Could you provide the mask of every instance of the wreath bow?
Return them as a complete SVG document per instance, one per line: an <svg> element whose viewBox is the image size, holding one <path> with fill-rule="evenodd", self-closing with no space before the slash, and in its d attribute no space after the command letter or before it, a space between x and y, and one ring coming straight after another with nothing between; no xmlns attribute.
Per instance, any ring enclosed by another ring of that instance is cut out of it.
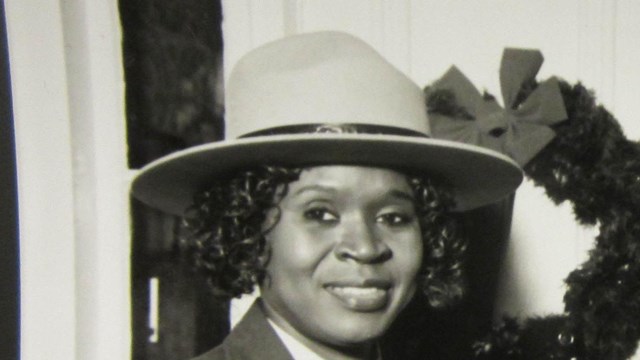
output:
<svg viewBox="0 0 640 360"><path fill-rule="evenodd" d="M522 166L528 162L555 137L555 133L549 126L564 120L567 116L557 79L551 78L539 84L535 90L521 103L517 97L523 85L534 79L543 62L542 54L536 50L504 49L500 70L500 80L504 103L507 108L502 108L493 98L487 99L477 90L466 76L453 65L441 79L427 89L428 94L440 90L451 92L456 103L464 107L474 121L467 119L455 118L430 111L431 129L434 137L464 142L489 148L503 153L509 156Z"/></svg>

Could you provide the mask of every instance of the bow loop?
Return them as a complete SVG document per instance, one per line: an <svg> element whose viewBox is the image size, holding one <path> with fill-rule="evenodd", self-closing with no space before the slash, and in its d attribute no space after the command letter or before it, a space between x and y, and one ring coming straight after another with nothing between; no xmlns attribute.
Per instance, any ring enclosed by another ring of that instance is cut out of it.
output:
<svg viewBox="0 0 640 360"><path fill-rule="evenodd" d="M505 108L510 109L515 105L516 98L523 84L529 80L533 80L541 67L543 61L543 57L541 52L537 50L508 48L504 48L500 69L500 82Z"/></svg>
<svg viewBox="0 0 640 360"><path fill-rule="evenodd" d="M520 93L526 83L535 84L535 77L543 62L542 54L538 50L505 49L501 63L500 76L501 87L505 108L501 107L495 100L485 98L462 73L454 66L440 79L425 90L428 97L442 91L449 93L453 102L464 109L470 116L463 118L458 115L445 114L436 109L429 109L432 132L435 137L464 142L489 148L506 154L523 166L529 161L553 139L555 134L549 126L566 119L567 115L557 79L551 78L538 84L535 89L523 100Z"/></svg>
<svg viewBox="0 0 640 360"><path fill-rule="evenodd" d="M469 110L475 109L480 106L482 106L483 100L481 94L466 76L454 65L450 67L446 73L433 85L433 90L443 89L450 92L456 98L452 99L460 106Z"/></svg>

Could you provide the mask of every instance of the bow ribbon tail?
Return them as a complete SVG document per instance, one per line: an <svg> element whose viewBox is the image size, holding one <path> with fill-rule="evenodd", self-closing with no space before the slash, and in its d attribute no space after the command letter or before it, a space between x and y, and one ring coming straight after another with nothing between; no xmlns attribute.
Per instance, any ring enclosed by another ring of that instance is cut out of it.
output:
<svg viewBox="0 0 640 360"><path fill-rule="evenodd" d="M532 124L521 123L516 125L508 132L506 141L504 143L504 152L517 162L519 165L524 166L540 152L545 147L555 138L555 132L546 126L540 126Z"/></svg>
<svg viewBox="0 0 640 360"><path fill-rule="evenodd" d="M535 91L532 92L527 99L514 113L519 117L522 122L535 122L541 125L549 126L565 120L568 116L565 107L558 81L555 77L553 77L539 84Z"/></svg>

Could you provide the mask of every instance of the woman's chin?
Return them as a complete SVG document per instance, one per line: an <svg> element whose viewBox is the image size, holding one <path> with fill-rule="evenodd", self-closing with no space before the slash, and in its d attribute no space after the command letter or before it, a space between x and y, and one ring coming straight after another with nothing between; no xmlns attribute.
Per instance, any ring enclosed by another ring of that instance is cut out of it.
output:
<svg viewBox="0 0 640 360"><path fill-rule="evenodd" d="M357 346L374 342L382 336L388 328L390 323L382 319L377 319L370 315L368 319L350 319L346 317L338 320L335 325L326 330L327 337L326 341L339 346L348 347Z"/></svg>

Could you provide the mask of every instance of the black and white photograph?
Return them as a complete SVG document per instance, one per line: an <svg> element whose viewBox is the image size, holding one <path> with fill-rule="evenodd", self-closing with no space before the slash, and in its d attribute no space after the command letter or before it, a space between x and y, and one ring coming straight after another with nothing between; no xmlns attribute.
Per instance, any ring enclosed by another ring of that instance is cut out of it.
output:
<svg viewBox="0 0 640 360"><path fill-rule="evenodd" d="M640 124L636 109L640 79L640 3L618 0L558 1L464 0L7 0L3 2L0 143L0 256L1 359L91 360L640 360Z"/></svg>

